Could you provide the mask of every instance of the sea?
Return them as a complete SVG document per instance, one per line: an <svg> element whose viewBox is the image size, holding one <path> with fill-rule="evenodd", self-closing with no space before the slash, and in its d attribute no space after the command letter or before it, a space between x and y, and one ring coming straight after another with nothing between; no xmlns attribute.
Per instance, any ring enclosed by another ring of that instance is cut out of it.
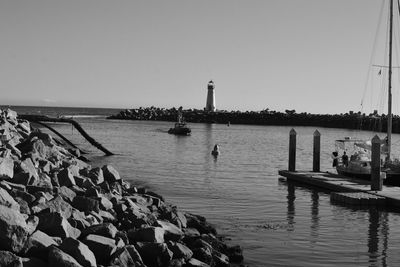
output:
<svg viewBox="0 0 400 267"><path fill-rule="evenodd" d="M178 136L167 134L168 129L173 126L173 122L114 120L107 120L106 116L119 113L120 109L45 107L32 107L10 106L20 114L35 114L72 117L81 124L84 130L115 155L107 156L92 146L70 125L55 123L50 125L88 153L86 157L90 159L92 166L113 165L124 179L137 186L143 186L164 196L167 202L177 206L180 210L204 216L231 245L239 245L243 248L244 264L253 267L276 266L400 266L400 213L396 210L381 208L365 208L332 204L329 192L316 188L288 182L278 175L278 169L288 169L288 152L289 132L293 127L297 133L297 149L296 170L312 170L312 146L313 134L317 129L321 134L321 170L333 172L331 154L334 149L334 140L349 136L367 139L377 133L339 129L307 127L240 125L190 123L192 136ZM221 152L217 159L210 154L214 144L219 144ZM395 153L399 153L400 136L395 134L393 140Z"/></svg>

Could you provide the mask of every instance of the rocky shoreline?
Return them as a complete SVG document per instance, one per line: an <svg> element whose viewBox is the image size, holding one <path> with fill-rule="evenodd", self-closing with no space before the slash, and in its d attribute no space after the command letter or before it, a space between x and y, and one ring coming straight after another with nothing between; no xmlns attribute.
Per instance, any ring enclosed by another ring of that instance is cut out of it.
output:
<svg viewBox="0 0 400 267"><path fill-rule="evenodd" d="M159 195L144 188L138 188L122 179L117 171L110 165L93 168L79 154L78 150L70 149L48 134L32 128L28 121L18 119L16 112L9 109L0 111L0 266L44 266L74 267L115 266L165 267L192 266L239 266L243 259L241 246L228 246L204 217L179 211L177 207L170 205Z"/></svg>
<svg viewBox="0 0 400 267"><path fill-rule="evenodd" d="M225 111L209 112L202 110L191 109L181 110L186 122L203 123L242 124L249 125L263 125L286 126L306 126L335 128L350 129L386 132L387 126L387 117L383 114L379 114L376 112L369 114L350 112L343 114L324 114L298 113L294 110L287 110L284 112L279 112L267 109L260 111L248 111L244 112L238 111ZM108 117L108 119L133 120L177 121L178 109L173 107L169 109L152 107L142 108L135 109L128 109L120 111L119 113ZM394 114L393 119L393 133L400 133L400 117Z"/></svg>

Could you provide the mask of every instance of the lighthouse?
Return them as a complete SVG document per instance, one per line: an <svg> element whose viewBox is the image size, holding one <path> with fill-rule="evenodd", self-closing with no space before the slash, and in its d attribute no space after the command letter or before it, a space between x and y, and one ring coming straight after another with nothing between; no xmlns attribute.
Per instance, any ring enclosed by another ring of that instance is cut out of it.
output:
<svg viewBox="0 0 400 267"><path fill-rule="evenodd" d="M206 104L205 111L210 111L214 112L216 108L215 107L215 97L214 90L215 86L213 81L212 80L208 83L207 88L208 91L207 96L207 100Z"/></svg>

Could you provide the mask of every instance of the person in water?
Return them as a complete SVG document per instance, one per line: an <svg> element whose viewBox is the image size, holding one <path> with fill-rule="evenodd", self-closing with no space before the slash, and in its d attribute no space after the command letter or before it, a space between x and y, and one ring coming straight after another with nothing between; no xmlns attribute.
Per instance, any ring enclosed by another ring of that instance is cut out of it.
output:
<svg viewBox="0 0 400 267"><path fill-rule="evenodd" d="M349 160L348 156L344 150L342 157L342 161L343 165L347 167L348 165Z"/></svg>
<svg viewBox="0 0 400 267"><path fill-rule="evenodd" d="M215 145L211 153L211 154L215 156L219 154L219 148L218 144L215 144Z"/></svg>

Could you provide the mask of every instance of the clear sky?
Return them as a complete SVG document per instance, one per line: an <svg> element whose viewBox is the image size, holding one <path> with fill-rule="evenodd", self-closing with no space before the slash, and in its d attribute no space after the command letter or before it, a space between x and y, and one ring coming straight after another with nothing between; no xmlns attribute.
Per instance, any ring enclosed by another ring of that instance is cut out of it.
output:
<svg viewBox="0 0 400 267"><path fill-rule="evenodd" d="M274 110L294 109L298 112L325 113L341 113L351 110L358 111L363 94L382 0L175 0L161 1L139 0L70 0L66 1L46 0L0 0L0 104L136 108L140 106L203 108L206 102L207 84L211 78L215 83L216 103L217 109L238 110L261 110L267 108Z"/></svg>

